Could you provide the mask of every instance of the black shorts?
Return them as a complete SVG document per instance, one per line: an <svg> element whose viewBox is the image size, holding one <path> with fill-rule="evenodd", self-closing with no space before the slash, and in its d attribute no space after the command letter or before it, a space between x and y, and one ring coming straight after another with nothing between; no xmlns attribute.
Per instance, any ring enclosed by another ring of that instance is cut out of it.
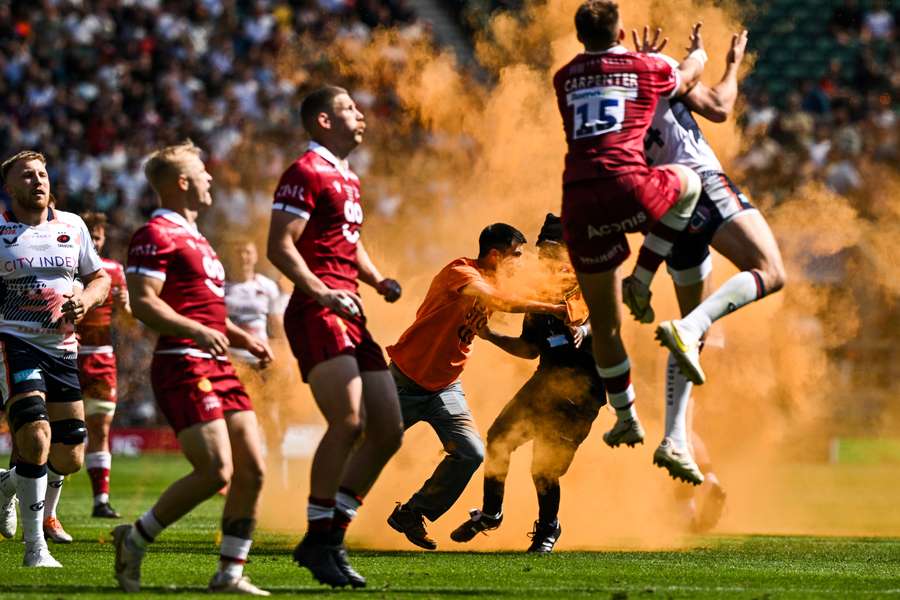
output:
<svg viewBox="0 0 900 600"><path fill-rule="evenodd" d="M0 393L4 407L12 396L34 391L43 392L47 402L73 402L82 400L77 358L61 358L55 357L9 334L0 334Z"/></svg>
<svg viewBox="0 0 900 600"><path fill-rule="evenodd" d="M700 174L702 185L702 192L687 228L676 239L671 252L666 260L670 274L677 285L691 285L704 280L710 274L711 266L709 248L714 236L720 227L731 220L740 213L755 209L744 194L723 172L707 172Z"/></svg>

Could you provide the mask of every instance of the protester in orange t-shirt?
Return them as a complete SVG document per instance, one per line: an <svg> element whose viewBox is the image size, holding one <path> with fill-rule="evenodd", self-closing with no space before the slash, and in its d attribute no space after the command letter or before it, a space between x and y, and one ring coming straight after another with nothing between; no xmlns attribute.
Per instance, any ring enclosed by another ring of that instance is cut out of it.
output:
<svg viewBox="0 0 900 600"><path fill-rule="evenodd" d="M497 223L484 228L479 238L479 255L477 259L458 258L443 268L433 280L413 323L387 352L392 361L390 368L398 388L405 429L420 421L428 422L438 435L447 454L432 476L406 504L398 506L388 518L389 525L406 536L411 542L425 549L436 549L436 544L428 535L424 525L424 517L434 522L454 504L483 460L484 446L471 415L459 377L471 352L472 343L477 331L485 326L491 312L548 313L565 320L567 315L566 305L519 298L498 289L493 280L499 266L522 255L519 247L527 241L522 233L510 225Z"/></svg>

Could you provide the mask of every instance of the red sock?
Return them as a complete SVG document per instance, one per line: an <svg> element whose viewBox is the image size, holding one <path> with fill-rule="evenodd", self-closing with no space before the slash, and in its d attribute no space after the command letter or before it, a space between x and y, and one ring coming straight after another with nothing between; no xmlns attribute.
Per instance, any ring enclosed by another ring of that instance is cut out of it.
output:
<svg viewBox="0 0 900 600"><path fill-rule="evenodd" d="M88 470L88 474L90 478L93 494L95 497L101 494L109 494L110 487L109 482L110 469L106 468L93 468Z"/></svg>

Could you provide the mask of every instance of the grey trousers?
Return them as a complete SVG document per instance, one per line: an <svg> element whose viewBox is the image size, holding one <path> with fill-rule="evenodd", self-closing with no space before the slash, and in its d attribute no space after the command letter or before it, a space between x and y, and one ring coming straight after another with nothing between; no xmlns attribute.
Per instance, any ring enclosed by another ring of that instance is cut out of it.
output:
<svg viewBox="0 0 900 600"><path fill-rule="evenodd" d="M451 507L461 495L473 475L483 461L485 452L483 443L467 404L461 383L457 381L438 391L429 391L422 388L402 373L395 365L391 364L390 369L397 386L405 430L421 421L428 423L438 435L447 454L424 485L407 502L408 507L419 512L431 521L435 521Z"/></svg>

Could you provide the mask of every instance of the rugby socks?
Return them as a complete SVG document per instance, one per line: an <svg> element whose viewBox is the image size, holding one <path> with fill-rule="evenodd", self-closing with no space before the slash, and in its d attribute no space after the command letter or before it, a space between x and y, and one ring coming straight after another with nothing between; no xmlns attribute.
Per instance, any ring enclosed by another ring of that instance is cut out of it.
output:
<svg viewBox="0 0 900 600"><path fill-rule="evenodd" d="M359 508L364 500L351 489L341 486L335 498L335 508L332 523L332 530L337 532L338 540L342 542L347 529L352 521L356 516Z"/></svg>
<svg viewBox="0 0 900 600"><path fill-rule="evenodd" d="M137 552L143 552L146 548L147 544L152 543L155 539L163 530L166 527L160 523L153 513L152 507L140 517L134 524L126 541L131 549Z"/></svg>
<svg viewBox="0 0 900 600"><path fill-rule="evenodd" d="M685 317L677 322L679 327L683 329L695 339L700 339L715 321L747 304L764 297L766 292L761 275L755 270L741 272L733 276Z"/></svg>
<svg viewBox="0 0 900 600"><path fill-rule="evenodd" d="M637 415L634 406L635 393L630 379L630 361L626 358L622 363L608 368L597 366L597 371L604 383L610 405L615 409L618 420L636 419Z"/></svg>
<svg viewBox="0 0 900 600"><path fill-rule="evenodd" d="M56 472L51 464L48 463L47 484L47 489L45 499L44 513L45 517L55 517L58 504L63 484L66 476Z"/></svg>
<svg viewBox="0 0 900 600"><path fill-rule="evenodd" d="M482 513L492 517L498 517L502 512L502 507L505 490L505 481L491 477L485 477L484 484Z"/></svg>
<svg viewBox="0 0 900 600"><path fill-rule="evenodd" d="M683 375L674 356L670 354L667 361L666 376L665 437L669 438L677 449L682 450L687 447L687 412L690 401L693 384Z"/></svg>
<svg viewBox="0 0 900 600"><path fill-rule="evenodd" d="M310 537L322 538L332 530L336 503L336 499L320 498L309 496L307 509L308 525L307 532Z"/></svg>
<svg viewBox="0 0 900 600"><path fill-rule="evenodd" d="M16 492L19 499L19 508L23 531L23 539L27 544L44 543L43 528L44 507L47 490L47 464L37 465L24 462L20 460L15 468Z"/></svg>
<svg viewBox="0 0 900 600"><path fill-rule="evenodd" d="M108 503L109 499L109 489L111 462L111 454L108 452L99 452L88 453L85 458L85 463L92 487L94 506L98 505Z"/></svg>
<svg viewBox="0 0 900 600"><path fill-rule="evenodd" d="M255 519L249 518L231 518L222 516L222 540L220 546L220 558L218 571L228 580L239 579L243 574L243 569L248 557L252 542L251 536L256 524Z"/></svg>
<svg viewBox="0 0 900 600"><path fill-rule="evenodd" d="M551 482L545 480L538 483L536 481L539 511L538 521L543 524L551 524L557 521L560 503L561 492L558 480Z"/></svg>

